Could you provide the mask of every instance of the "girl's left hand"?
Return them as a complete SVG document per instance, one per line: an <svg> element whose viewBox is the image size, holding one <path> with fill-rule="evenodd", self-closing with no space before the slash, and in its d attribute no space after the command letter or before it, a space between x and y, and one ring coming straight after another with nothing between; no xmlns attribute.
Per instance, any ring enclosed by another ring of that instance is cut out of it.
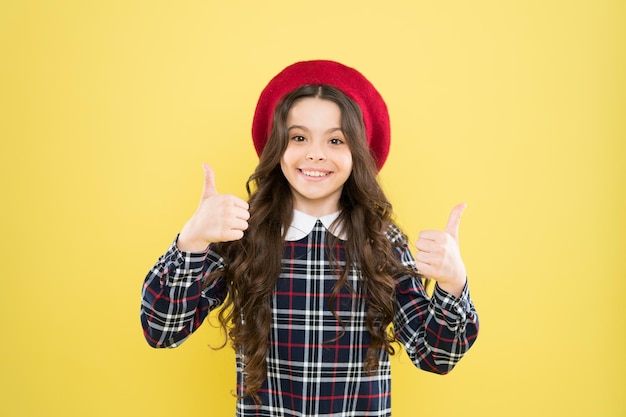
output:
<svg viewBox="0 0 626 417"><path fill-rule="evenodd" d="M420 232L416 247L418 251L416 255L416 265L418 269L425 277L435 280L441 289L457 297L461 295L467 279L465 266L461 258L458 240L458 234L461 215L466 207L465 202L453 207L445 231L433 230L428 230Z"/></svg>

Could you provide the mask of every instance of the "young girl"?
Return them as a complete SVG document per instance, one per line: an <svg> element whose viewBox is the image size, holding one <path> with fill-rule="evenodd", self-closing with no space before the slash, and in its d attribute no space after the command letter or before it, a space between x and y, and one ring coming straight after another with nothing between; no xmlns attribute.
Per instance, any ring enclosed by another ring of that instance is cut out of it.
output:
<svg viewBox="0 0 626 417"><path fill-rule="evenodd" d="M210 311L221 306L218 317L235 350L237 365L237 416L390 416L390 356L400 342L417 368L442 374L449 372L475 341L479 321L469 296L466 275L457 244L458 224L464 204L453 209L446 231L426 231L419 234L416 259L411 253L405 236L392 221L392 209L375 178L389 151L389 121L385 103L372 85L358 71L332 61L307 61L288 66L268 84L260 97L253 123L253 139L261 161L247 184L249 202L216 192L212 170L205 164L205 183L200 205L170 247L150 271L144 283L141 317L146 339L152 347L177 347L200 326ZM422 277L437 281L431 299L424 290Z"/></svg>

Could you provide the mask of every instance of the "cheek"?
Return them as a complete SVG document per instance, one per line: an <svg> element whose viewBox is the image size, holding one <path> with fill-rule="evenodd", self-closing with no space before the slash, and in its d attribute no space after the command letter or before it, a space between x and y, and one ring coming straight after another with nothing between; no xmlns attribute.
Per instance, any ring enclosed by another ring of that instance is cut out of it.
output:
<svg viewBox="0 0 626 417"><path fill-rule="evenodd" d="M281 157L280 162L281 168L283 168L283 170L288 166L293 164L295 159L294 152L289 148L291 147L287 147Z"/></svg>
<svg viewBox="0 0 626 417"><path fill-rule="evenodd" d="M351 153L347 153L347 154L343 156L342 161L342 165L345 170L352 171L353 166L353 162Z"/></svg>
<svg viewBox="0 0 626 417"><path fill-rule="evenodd" d="M287 148L281 157L280 162L280 166L284 177L289 181L294 174L294 170L297 165L297 158L294 152Z"/></svg>

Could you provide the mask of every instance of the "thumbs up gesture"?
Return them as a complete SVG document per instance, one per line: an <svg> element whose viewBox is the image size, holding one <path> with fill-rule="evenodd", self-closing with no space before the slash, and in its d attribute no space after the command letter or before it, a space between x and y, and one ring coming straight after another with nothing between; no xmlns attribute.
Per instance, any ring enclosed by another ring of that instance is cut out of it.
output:
<svg viewBox="0 0 626 417"><path fill-rule="evenodd" d="M453 208L444 231L434 230L421 231L415 247L419 250L416 254L416 266L421 273L428 278L436 281L441 289L457 297L461 294L466 282L466 270L460 254L458 239L460 219L466 205L462 203Z"/></svg>
<svg viewBox="0 0 626 417"><path fill-rule="evenodd" d="M209 243L239 240L243 237L245 231L248 227L249 207L247 202L233 195L219 194L216 189L213 171L209 165L203 163L204 175L204 186L199 206L194 214L184 226L178 238L177 245L180 250L194 252L204 251Z"/></svg>

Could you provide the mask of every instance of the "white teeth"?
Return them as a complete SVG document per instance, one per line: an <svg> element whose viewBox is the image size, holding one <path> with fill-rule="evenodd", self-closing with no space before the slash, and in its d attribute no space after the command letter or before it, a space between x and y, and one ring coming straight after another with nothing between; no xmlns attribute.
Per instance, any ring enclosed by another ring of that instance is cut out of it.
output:
<svg viewBox="0 0 626 417"><path fill-rule="evenodd" d="M302 173L307 176L314 177L323 177L328 175L328 173L316 171L304 171L303 169Z"/></svg>

